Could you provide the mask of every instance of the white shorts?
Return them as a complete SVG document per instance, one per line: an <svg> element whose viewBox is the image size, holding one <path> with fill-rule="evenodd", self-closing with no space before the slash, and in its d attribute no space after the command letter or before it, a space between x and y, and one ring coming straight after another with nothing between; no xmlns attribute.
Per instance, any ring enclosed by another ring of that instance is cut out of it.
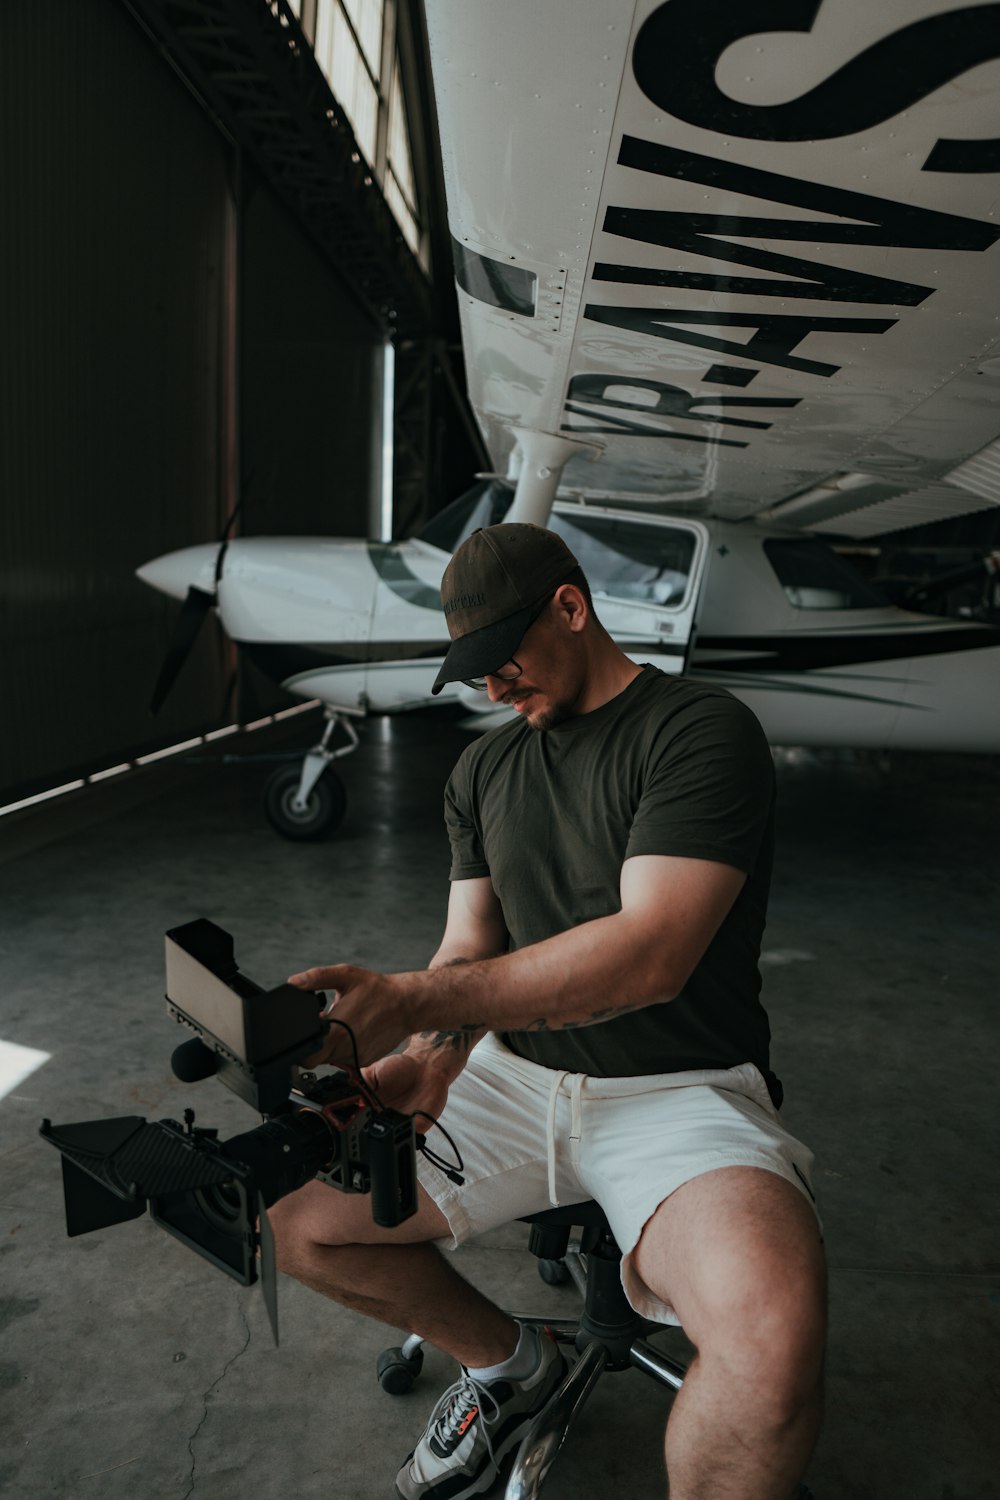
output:
<svg viewBox="0 0 1000 1500"><path fill-rule="evenodd" d="M809 1179L813 1153L786 1132L759 1070L749 1062L732 1068L657 1075L604 1078L556 1071L517 1056L491 1033L474 1048L465 1069L453 1085L441 1120L462 1155L464 1186L456 1186L423 1157L418 1157L418 1180L448 1220L451 1236L437 1243L446 1250L502 1224L556 1206L594 1199L602 1206L622 1254L622 1284L631 1306L641 1315L657 1322L678 1324L674 1311L641 1282L631 1258L644 1226L662 1202L685 1181L718 1168L740 1166L763 1168L788 1180L816 1207ZM451 1159L440 1132L431 1131L430 1145Z"/></svg>

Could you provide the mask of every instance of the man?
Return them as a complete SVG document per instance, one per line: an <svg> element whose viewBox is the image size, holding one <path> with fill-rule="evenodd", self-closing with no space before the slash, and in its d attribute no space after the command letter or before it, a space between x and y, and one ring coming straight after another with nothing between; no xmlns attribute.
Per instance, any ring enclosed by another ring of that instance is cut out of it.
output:
<svg viewBox="0 0 1000 1500"><path fill-rule="evenodd" d="M623 1251L622 1282L632 1306L649 1318L681 1323L698 1353L670 1415L665 1446L671 1500L791 1500L817 1434L825 1315L824 1262L808 1178L811 1155L782 1128L756 969L770 874L773 783L771 759L757 720L729 694L633 664L600 626L576 559L558 536L537 526L503 524L477 531L457 550L441 589L452 642L436 683L470 680L518 715L465 750L447 786L446 815L452 847L452 881L445 935L428 971L382 975L344 964L308 970L293 982L336 992L334 1014L352 1027L368 1074L386 1105L442 1116L466 1163L461 1187L421 1160L419 1212L392 1231L372 1225L366 1200L342 1196L315 1180L273 1208L281 1267L321 1292L450 1351L463 1368L395 1482L401 1500L461 1500L489 1489L501 1464L563 1377L558 1346L517 1324L461 1279L439 1252L495 1225L558 1203L597 1198ZM346 1035L334 1027L322 1060L348 1062Z"/></svg>

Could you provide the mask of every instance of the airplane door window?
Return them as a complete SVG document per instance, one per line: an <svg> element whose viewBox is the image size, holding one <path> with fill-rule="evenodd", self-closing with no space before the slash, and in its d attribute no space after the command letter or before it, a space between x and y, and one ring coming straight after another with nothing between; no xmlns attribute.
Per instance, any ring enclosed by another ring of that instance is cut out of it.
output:
<svg viewBox="0 0 1000 1500"><path fill-rule="evenodd" d="M813 538L772 539L764 541L764 551L781 584L788 601L796 608L833 610L885 608L889 601L824 542Z"/></svg>
<svg viewBox="0 0 1000 1500"><path fill-rule="evenodd" d="M568 516L565 512L553 512L549 524L551 529L563 537L580 562L594 593L671 608L682 606L687 592L696 546L696 533L685 528L659 525L599 515Z"/></svg>

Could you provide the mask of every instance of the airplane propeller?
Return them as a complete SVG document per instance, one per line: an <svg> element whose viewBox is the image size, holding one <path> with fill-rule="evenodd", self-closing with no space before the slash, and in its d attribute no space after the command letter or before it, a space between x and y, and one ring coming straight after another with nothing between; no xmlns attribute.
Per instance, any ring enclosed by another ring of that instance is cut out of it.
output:
<svg viewBox="0 0 1000 1500"><path fill-rule="evenodd" d="M208 613L217 603L216 592L209 593L195 586L190 586L184 599L150 700L149 711L151 716L155 716L163 705L194 646L200 632L202 624Z"/></svg>
<svg viewBox="0 0 1000 1500"><path fill-rule="evenodd" d="M207 589L200 584L191 584L186 590L149 704L149 714L154 717L164 704L195 645L205 619L218 602L218 587L233 528L243 506L246 495L245 489L228 517L219 537L214 563L212 589ZM140 578L155 585L160 581L153 575L160 564L169 566L175 554L138 570Z"/></svg>

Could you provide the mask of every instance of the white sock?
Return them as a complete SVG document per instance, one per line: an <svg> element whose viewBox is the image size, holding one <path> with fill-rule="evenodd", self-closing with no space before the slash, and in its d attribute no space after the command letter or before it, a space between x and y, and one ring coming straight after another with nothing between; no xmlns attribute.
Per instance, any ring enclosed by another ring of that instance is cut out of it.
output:
<svg viewBox="0 0 1000 1500"><path fill-rule="evenodd" d="M528 1378L536 1372L541 1362L541 1347L537 1331L530 1325L520 1325L519 1341L513 1353L504 1362L488 1367L467 1367L467 1372L474 1380L484 1383L503 1378L520 1381Z"/></svg>

